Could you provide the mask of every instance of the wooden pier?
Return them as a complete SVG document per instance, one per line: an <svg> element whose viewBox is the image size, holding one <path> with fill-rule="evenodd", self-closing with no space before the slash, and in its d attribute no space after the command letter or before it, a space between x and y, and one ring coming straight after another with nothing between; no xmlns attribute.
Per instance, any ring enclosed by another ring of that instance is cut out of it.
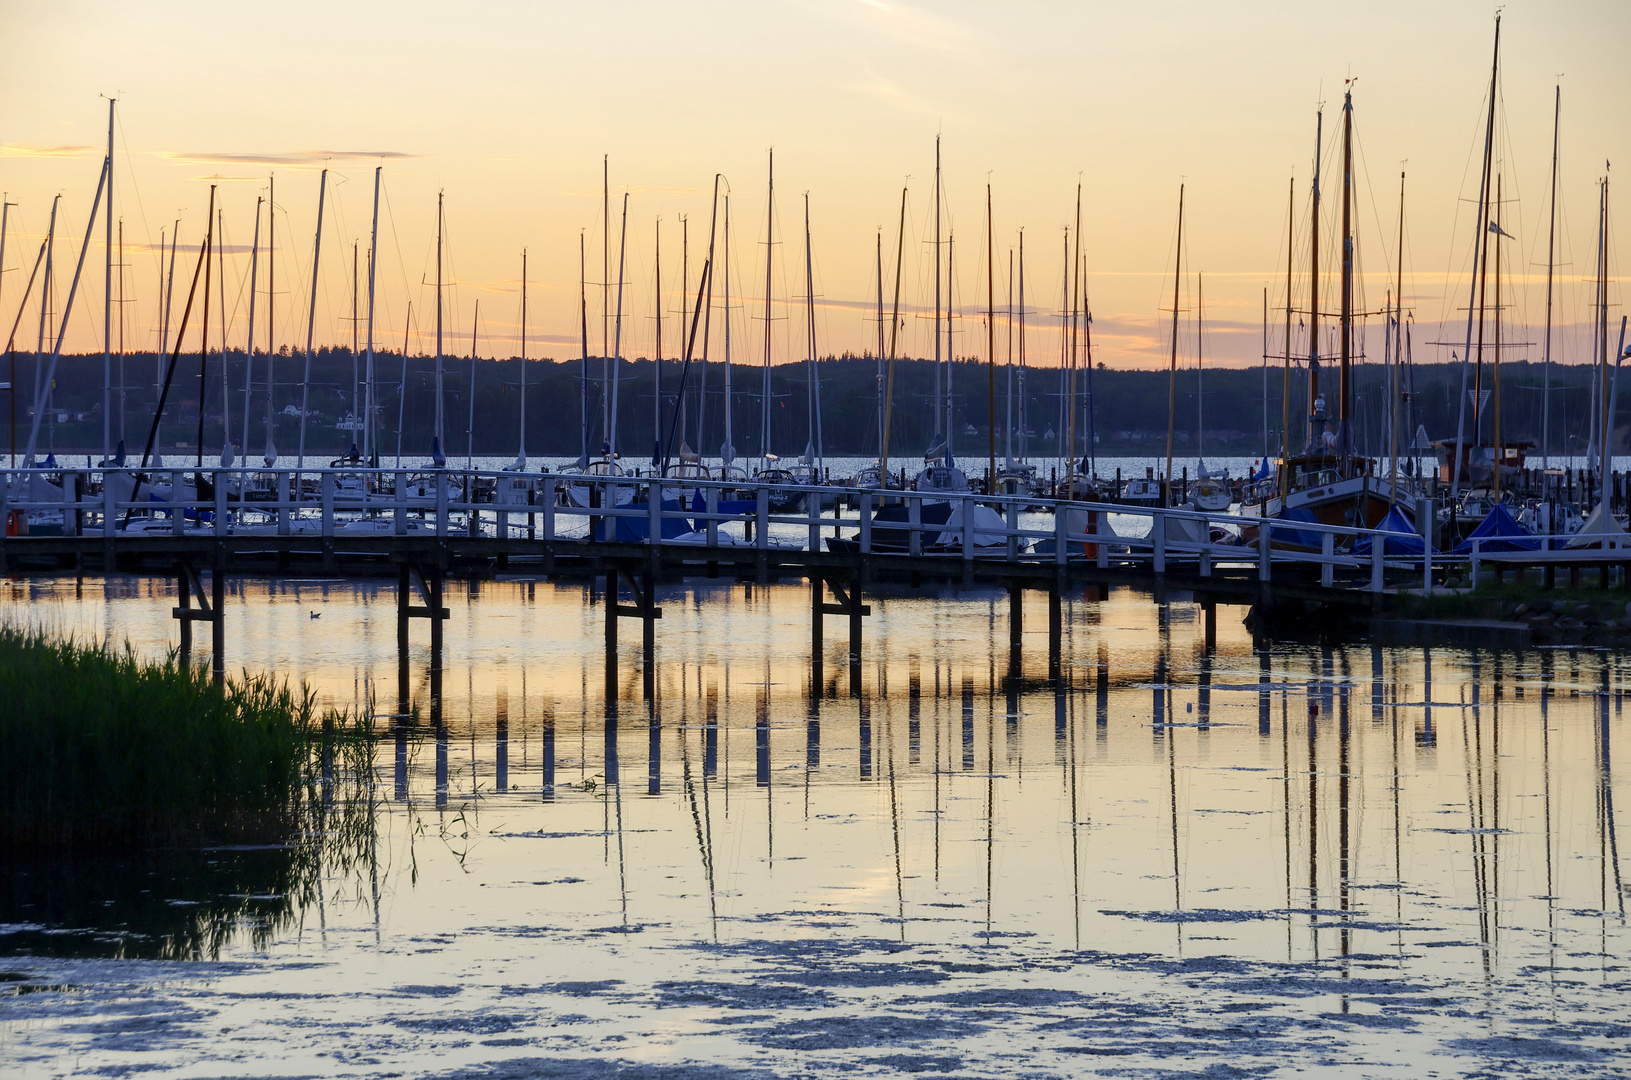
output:
<svg viewBox="0 0 1631 1080"><path fill-rule="evenodd" d="M620 619L640 620L648 695L661 610L654 600L657 584L701 576L764 583L802 579L810 585L812 659L819 686L826 616L842 618L848 632L851 687L859 693L867 589L880 582L1003 589L1008 593L1015 665L1026 591L1047 596L1051 676L1057 675L1062 593L1128 586L1147 592L1158 605L1175 593L1188 593L1203 606L1207 645L1214 643L1218 603L1378 611L1388 591L1430 586L1444 556L1390 556L1387 543L1427 538L1358 528L1162 508L1002 496L549 473L448 470L173 470L145 475L109 469L78 472L11 471L0 478L0 517L10 525L0 543L0 572L45 574L146 573L170 575L178 584L181 653L190 656L193 622L210 622L216 678L224 673L223 583L228 576L397 576L399 646L406 651L414 618L428 621L433 659L441 656L446 578L522 574L604 581L608 656L615 656ZM1371 539L1365 556L1348 554L1364 536ZM615 690L615 659L607 670L608 688ZM793 501L799 510L771 512ZM1413 508L1426 520L1426 501Z"/></svg>

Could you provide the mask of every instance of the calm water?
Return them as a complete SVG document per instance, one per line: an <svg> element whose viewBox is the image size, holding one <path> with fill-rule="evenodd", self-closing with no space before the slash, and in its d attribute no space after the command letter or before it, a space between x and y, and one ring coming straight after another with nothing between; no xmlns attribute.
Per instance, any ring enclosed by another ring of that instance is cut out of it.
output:
<svg viewBox="0 0 1631 1080"><path fill-rule="evenodd" d="M870 594L859 696L851 696L843 620L829 618L824 687L811 699L807 587L701 583L660 591L655 708L643 699L637 623L624 621L615 706L606 697L602 598L579 585L510 580L450 587L440 731L429 724L426 627L415 625L409 688L422 722L381 741L372 775L347 778L327 834L343 838L298 891L257 851L192 852L50 872L13 869L0 914L0 985L0 1048L8 1075L864 1076L921 1073L967 1076L1400 1076L1623 1075L1627 1068L1626 892L1616 824L1630 794L1614 769L1627 658L1583 649L1500 655L1351 646L1254 649L1233 608L1220 609L1217 653L1203 651L1199 608L1174 602L1165 619L1138 593L1067 603L1063 686L1047 684L1046 604L1029 596L1018 680L1009 679L1007 600L995 592ZM398 710L394 583L233 581L227 614L228 665L306 680L326 702ZM154 578L0 583L8 618L159 655L174 638L172 586ZM212 911L213 939L176 929L195 910Z"/></svg>

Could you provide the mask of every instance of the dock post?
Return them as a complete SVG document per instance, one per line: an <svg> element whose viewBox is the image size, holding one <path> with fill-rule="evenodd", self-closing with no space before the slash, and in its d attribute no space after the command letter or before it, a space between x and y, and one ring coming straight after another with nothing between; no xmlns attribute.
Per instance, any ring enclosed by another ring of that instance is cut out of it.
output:
<svg viewBox="0 0 1631 1080"><path fill-rule="evenodd" d="M440 731L442 724L443 628L443 622L446 617L443 601L444 573L439 567L431 571L425 579L431 629L430 688L432 722Z"/></svg>
<svg viewBox="0 0 1631 1080"><path fill-rule="evenodd" d="M1216 651L1216 603L1212 600L1202 601L1204 632L1204 647L1207 654Z"/></svg>
<svg viewBox="0 0 1631 1080"><path fill-rule="evenodd" d="M847 602L849 625L849 658L850 692L852 697L861 696L861 671L862 625L863 609L859 575L850 582Z"/></svg>
<svg viewBox="0 0 1631 1080"><path fill-rule="evenodd" d="M399 654L405 657L409 649L410 608L412 604L411 582L409 565L404 562L399 567L398 583L397 638Z"/></svg>
<svg viewBox="0 0 1631 1080"><path fill-rule="evenodd" d="M1061 668L1062 608L1060 589L1056 583L1049 591L1048 626L1049 640L1049 678L1055 682L1059 681Z"/></svg>
<svg viewBox="0 0 1631 1080"><path fill-rule="evenodd" d="M189 614L191 606L191 584L184 564L178 563L176 569L179 600L180 639L179 660L184 667L190 664L192 645L192 621Z"/></svg>
<svg viewBox="0 0 1631 1080"><path fill-rule="evenodd" d="M643 689L648 702L655 702L655 624L656 616L655 593L655 575L648 572L642 576L640 604L642 615L643 641Z"/></svg>
<svg viewBox="0 0 1631 1080"><path fill-rule="evenodd" d="M224 606L225 578L223 561L218 555L211 570L212 643L212 671L214 684L219 689L224 687L225 675L224 650Z"/></svg>
<svg viewBox="0 0 1631 1080"><path fill-rule="evenodd" d="M1009 585L1009 643L1011 647L1016 649L1020 647L1022 641L1023 625L1023 613L1022 606L1023 586L1016 582Z"/></svg>
<svg viewBox="0 0 1631 1080"><path fill-rule="evenodd" d="M819 573L812 573L810 578L811 616L811 673L813 693L819 696L824 681L823 672L824 629L823 622L825 581Z"/></svg>

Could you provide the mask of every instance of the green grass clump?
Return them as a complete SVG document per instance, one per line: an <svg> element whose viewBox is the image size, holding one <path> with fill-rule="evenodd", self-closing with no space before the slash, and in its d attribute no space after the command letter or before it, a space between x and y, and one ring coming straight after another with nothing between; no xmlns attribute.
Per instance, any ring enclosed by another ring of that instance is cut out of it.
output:
<svg viewBox="0 0 1631 1080"><path fill-rule="evenodd" d="M319 747L325 761L332 760L334 741L359 730L341 715L318 716L312 695L262 677L247 676L218 690L204 672L179 663L173 655L163 663L143 663L128 647L122 652L47 639L43 634L0 627L0 848L53 851L134 844L242 841L286 834L297 819L300 784L309 777Z"/></svg>

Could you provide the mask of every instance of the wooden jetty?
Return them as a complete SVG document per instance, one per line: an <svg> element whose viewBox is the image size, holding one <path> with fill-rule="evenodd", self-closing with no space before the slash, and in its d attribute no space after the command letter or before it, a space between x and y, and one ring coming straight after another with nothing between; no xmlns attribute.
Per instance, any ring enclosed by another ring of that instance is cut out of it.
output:
<svg viewBox="0 0 1631 1080"><path fill-rule="evenodd" d="M229 576L397 576L399 645L406 651L412 619L429 621L433 656L441 656L445 579L506 573L603 579L607 592L605 642L614 651L621 618L640 619L648 673L661 611L654 600L656 583L694 577L729 577L758 583L802 578L810 584L813 663L819 667L826 615L847 621L852 678L858 685L867 589L878 582L947 583L1007 590L1016 655L1026 590L1047 594L1051 667L1057 668L1063 591L1133 585L1161 604L1171 592L1190 593L1204 607L1207 645L1215 641L1215 604L1331 606L1374 612L1396 587L1430 587L1445 557L1388 555L1387 541L1428 539L1361 528L1164 508L996 495L850 489L847 512L828 486L511 471L216 468L137 473L131 470L8 470L0 483L0 570L9 573L79 574L129 572L170 575L177 582L181 652L190 656L193 622L210 623L216 675L224 673L223 581ZM1417 522L1432 520L1424 499L1414 507ZM1371 539L1366 556L1348 554L1363 536ZM796 512L771 510L802 501Z"/></svg>

